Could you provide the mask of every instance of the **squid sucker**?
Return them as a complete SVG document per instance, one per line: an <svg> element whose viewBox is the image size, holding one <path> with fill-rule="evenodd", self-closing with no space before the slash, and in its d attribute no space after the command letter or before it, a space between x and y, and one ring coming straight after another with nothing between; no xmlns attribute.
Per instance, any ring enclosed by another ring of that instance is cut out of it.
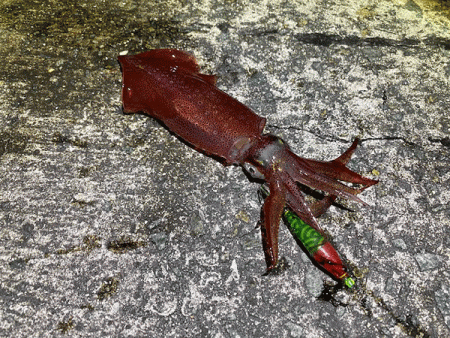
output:
<svg viewBox="0 0 450 338"><path fill-rule="evenodd" d="M247 107L216 87L216 76L201 74L194 56L183 51L172 49L159 49L132 56L118 56L123 76L122 94L123 110L127 113L143 112L163 123L168 129L200 152L220 160L225 165L240 165L256 180L263 181L269 186L270 195L265 199L262 209L260 222L263 248L268 272L274 269L278 262L278 236L280 220L286 205L302 220L318 232L324 234L316 219L328 209L337 197L362 202L357 196L361 191L379 182L359 175L346 167L359 141L355 140L348 150L334 160L328 162L302 158L294 154L283 140L275 135L262 133L267 119L257 115ZM304 187L323 192L325 197L308 204L302 191Z"/></svg>

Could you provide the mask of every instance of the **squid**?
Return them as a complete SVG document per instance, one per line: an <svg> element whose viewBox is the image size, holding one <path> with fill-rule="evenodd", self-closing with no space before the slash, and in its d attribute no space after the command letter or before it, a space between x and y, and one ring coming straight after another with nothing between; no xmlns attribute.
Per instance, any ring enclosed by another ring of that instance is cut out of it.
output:
<svg viewBox="0 0 450 338"><path fill-rule="evenodd" d="M133 113L142 112L158 120L180 138L197 150L220 161L223 165L238 165L243 167L250 177L258 181L263 181L267 184L270 194L263 203L259 224L261 229L262 243L268 273L278 266L278 241L279 225L286 205L299 218L321 234L324 234L316 219L332 205L336 198L342 198L364 203L357 195L379 181L364 177L346 167L358 143L357 138L348 150L333 161L321 161L303 158L294 154L284 140L272 134L264 133L266 119L256 114L243 104L217 88L216 83L217 78L213 75L202 74L194 56L186 52L174 49L157 49L134 55L122 55L118 57L122 72L122 103L124 113ZM324 248L323 253L324 262L322 266L335 277L346 267ZM310 203L306 201L304 194L306 187L324 194L323 198Z"/></svg>

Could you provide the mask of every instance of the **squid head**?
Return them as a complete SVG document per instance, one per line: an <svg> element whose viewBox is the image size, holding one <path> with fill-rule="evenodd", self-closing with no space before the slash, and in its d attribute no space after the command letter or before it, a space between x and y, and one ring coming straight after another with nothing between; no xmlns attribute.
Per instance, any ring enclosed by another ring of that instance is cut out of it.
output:
<svg viewBox="0 0 450 338"><path fill-rule="evenodd" d="M354 141L350 148L335 160L328 162L319 161L302 158L294 154L282 139L270 134L260 136L258 141L246 153L245 160L242 165L253 178L263 180L267 183L270 193L263 204L261 222L262 241L267 267L267 272L275 268L278 262L278 239L279 225L285 206L289 207L298 217L322 234L324 234L317 222L316 218L326 211L337 197L348 199L364 203L356 195L368 187L377 183L378 181L364 177L350 170L346 166L357 146L358 138ZM338 279L345 273L345 268L335 250L327 248L328 243L315 253L314 257L318 264ZM304 186L327 193L326 197L311 204L307 204L300 187ZM347 182L360 187L355 187L342 183Z"/></svg>

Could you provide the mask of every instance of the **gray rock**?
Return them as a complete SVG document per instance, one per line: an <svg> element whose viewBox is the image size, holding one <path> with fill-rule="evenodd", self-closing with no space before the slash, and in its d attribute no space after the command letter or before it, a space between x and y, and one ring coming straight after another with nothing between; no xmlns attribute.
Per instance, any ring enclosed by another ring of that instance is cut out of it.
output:
<svg viewBox="0 0 450 338"><path fill-rule="evenodd" d="M403 249L401 250L406 250L407 248L407 246L403 239L400 238L392 240L393 244L398 248Z"/></svg>
<svg viewBox="0 0 450 338"><path fill-rule="evenodd" d="M165 248L167 239L167 235L163 232L158 232L160 233L155 233L150 235L151 241L157 246L158 250L162 250Z"/></svg>
<svg viewBox="0 0 450 338"><path fill-rule="evenodd" d="M305 285L307 290L309 294L315 297L319 297L323 290L323 273L314 266L311 266L307 271L305 277Z"/></svg>
<svg viewBox="0 0 450 338"><path fill-rule="evenodd" d="M442 263L442 258L439 256L434 254L428 253L419 253L414 256L415 259L419 267L420 271L424 272L430 270L436 269L440 267Z"/></svg>
<svg viewBox="0 0 450 338"><path fill-rule="evenodd" d="M440 311L448 328L450 329L450 285L448 284L442 283L440 289L438 289L435 293L435 298L438 308Z"/></svg>

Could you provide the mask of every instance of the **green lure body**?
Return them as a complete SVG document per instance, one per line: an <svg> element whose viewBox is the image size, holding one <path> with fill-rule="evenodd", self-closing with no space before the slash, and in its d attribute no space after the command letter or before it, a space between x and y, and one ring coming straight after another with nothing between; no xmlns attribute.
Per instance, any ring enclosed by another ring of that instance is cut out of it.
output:
<svg viewBox="0 0 450 338"><path fill-rule="evenodd" d="M291 232L304 246L312 257L322 246L326 240L321 234L302 220L291 211L286 208L283 215L286 223L288 227Z"/></svg>
<svg viewBox="0 0 450 338"><path fill-rule="evenodd" d="M285 221L291 233L301 242L312 258L319 262L319 255L316 255L319 251L325 247L328 250L334 250L330 243L325 239L323 235L310 226L302 220L294 213L287 208L285 208L283 215ZM340 277L340 278L348 288L352 288L355 284L355 281L346 273Z"/></svg>

